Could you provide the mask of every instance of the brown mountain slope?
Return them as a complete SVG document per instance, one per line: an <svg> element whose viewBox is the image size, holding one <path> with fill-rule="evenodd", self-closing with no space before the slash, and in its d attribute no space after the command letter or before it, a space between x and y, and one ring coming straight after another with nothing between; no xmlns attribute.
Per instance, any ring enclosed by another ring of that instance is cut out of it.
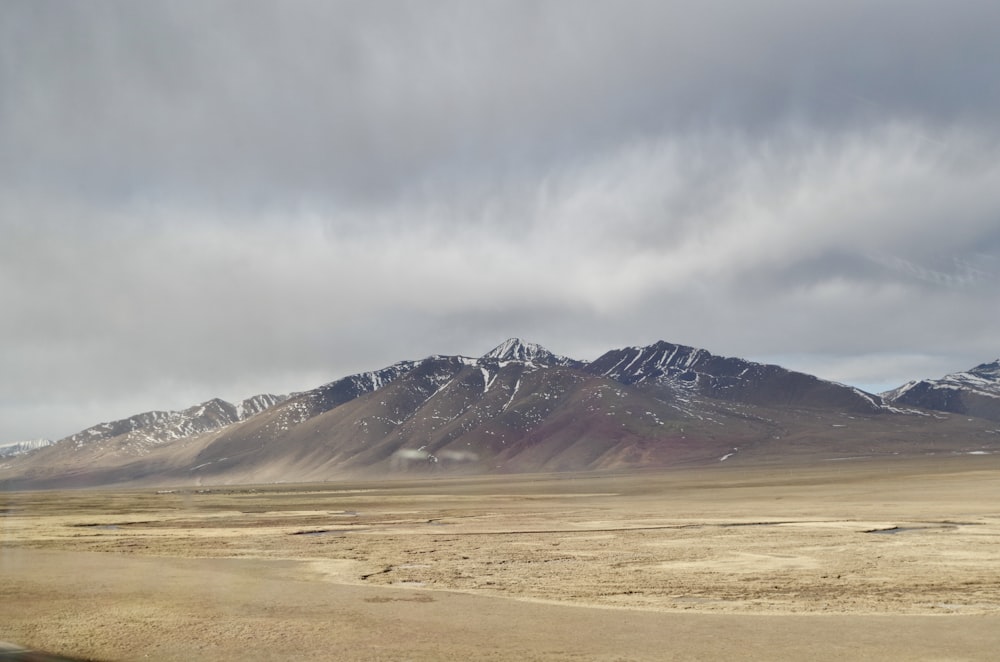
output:
<svg viewBox="0 0 1000 662"><path fill-rule="evenodd" d="M112 483L201 484L326 480L354 474L537 472L661 467L720 462L835 461L842 457L961 452L992 453L1000 442L1000 430L990 421L888 407L877 396L781 368L711 355L705 351L667 343L611 351L590 364L557 356L537 346L511 339L479 359L444 355L398 363L383 370L351 376L290 397L243 420L134 450L134 430L85 444L79 434L45 449L0 463L0 480L6 488L98 485Z"/></svg>

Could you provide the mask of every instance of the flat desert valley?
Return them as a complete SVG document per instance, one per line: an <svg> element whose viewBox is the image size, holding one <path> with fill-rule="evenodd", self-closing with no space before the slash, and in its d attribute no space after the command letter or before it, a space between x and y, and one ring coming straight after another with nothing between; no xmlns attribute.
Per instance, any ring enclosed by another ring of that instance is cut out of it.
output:
<svg viewBox="0 0 1000 662"><path fill-rule="evenodd" d="M796 468L736 465L617 474L462 477L430 476L389 481L360 480L312 484L0 493L0 640L56 654L92 660L675 660L996 660L1000 650L1000 454L830 460Z"/></svg>

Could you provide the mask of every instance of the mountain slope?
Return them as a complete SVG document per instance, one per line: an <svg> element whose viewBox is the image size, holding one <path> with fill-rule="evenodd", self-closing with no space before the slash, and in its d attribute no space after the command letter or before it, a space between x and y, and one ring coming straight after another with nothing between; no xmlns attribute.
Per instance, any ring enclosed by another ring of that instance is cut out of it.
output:
<svg viewBox="0 0 1000 662"><path fill-rule="evenodd" d="M632 347L609 351L585 368L590 372L608 377L627 385L665 389L676 394L687 393L734 402L772 406L791 406L831 408L862 413L876 413L885 409L881 398L853 388L773 365L755 363L742 359L714 355L705 350L661 341L646 347Z"/></svg>
<svg viewBox="0 0 1000 662"><path fill-rule="evenodd" d="M896 404L979 417L1000 422L1000 358L992 362L979 365L967 371L949 374L941 379L914 381L881 395L886 400Z"/></svg>
<svg viewBox="0 0 1000 662"><path fill-rule="evenodd" d="M180 412L152 412L93 427L33 453L0 461L0 485L25 487L83 486L114 483L204 484L326 480L346 475L421 472L477 473L602 470L714 463L781 462L929 452L993 452L1000 449L1000 430L979 418L935 417L892 407L877 396L780 367L713 355L705 350L665 342L613 350L590 363L559 356L535 344L509 339L480 357L433 356L343 378L288 397L263 396L235 405L215 399ZM972 376L985 381L986 370Z"/></svg>
<svg viewBox="0 0 1000 662"><path fill-rule="evenodd" d="M10 457L27 453L46 447L54 443L53 441L44 439L33 440L7 443L0 445L0 458L5 457Z"/></svg>
<svg viewBox="0 0 1000 662"><path fill-rule="evenodd" d="M446 468L453 471L515 471L585 469L628 464L621 456L631 453L635 464L639 462L630 441L679 437L680 422L687 417L674 405L639 393L625 393L619 384L578 369L585 364L560 357L536 346L508 342L478 359L436 356L410 364L390 382L323 411L305 408L302 403L316 399L313 393L301 394L262 416L227 430L199 453L197 463L204 478L237 470L258 480L270 480L290 474L321 478L340 471L364 471L373 467L394 471ZM681 456L719 456L710 439L698 448L687 447ZM657 455L661 463L679 454L669 443L660 443ZM287 425L291 409L310 414L294 425Z"/></svg>
<svg viewBox="0 0 1000 662"><path fill-rule="evenodd" d="M57 442L79 447L99 444L115 444L123 453L143 454L153 447L220 428L248 418L284 400L287 396L277 396L269 394L261 394L234 404L216 398L180 411L152 411L111 422L99 424Z"/></svg>

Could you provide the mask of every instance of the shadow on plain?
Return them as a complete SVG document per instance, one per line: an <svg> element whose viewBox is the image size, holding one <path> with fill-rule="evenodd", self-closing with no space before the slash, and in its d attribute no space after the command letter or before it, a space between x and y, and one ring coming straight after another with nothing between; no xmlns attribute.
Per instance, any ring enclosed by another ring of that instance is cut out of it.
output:
<svg viewBox="0 0 1000 662"><path fill-rule="evenodd" d="M0 642L0 662L16 661L21 662L95 662L84 658L73 658L55 655L33 650L26 649L17 645L5 642Z"/></svg>

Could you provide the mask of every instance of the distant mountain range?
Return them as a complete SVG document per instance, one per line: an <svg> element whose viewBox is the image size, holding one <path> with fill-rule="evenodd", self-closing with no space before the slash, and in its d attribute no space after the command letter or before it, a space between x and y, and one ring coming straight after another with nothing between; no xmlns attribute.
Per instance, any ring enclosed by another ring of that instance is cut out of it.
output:
<svg viewBox="0 0 1000 662"><path fill-rule="evenodd" d="M0 458L24 454L55 443L47 439L32 440L0 444Z"/></svg>
<svg viewBox="0 0 1000 662"><path fill-rule="evenodd" d="M351 376L290 396L260 395L235 404L216 399L176 412L149 412L92 427L51 444L42 444L0 457L0 485L6 488L78 486L113 484L196 484L326 480L344 476L434 472L475 473L627 469L718 463L811 461L917 453L992 453L1000 449L1000 361L933 381L916 382L879 395L775 366L715 355L705 350L665 342L613 350L590 362L559 356L538 345L511 338L480 357L434 356Z"/></svg>
<svg viewBox="0 0 1000 662"><path fill-rule="evenodd" d="M117 445L133 453L142 454L159 445L218 429L246 419L284 400L288 397L263 394L246 399L236 405L216 398L180 411L151 411L113 422L99 424L65 438L60 442L79 448L86 445L114 440Z"/></svg>
<svg viewBox="0 0 1000 662"><path fill-rule="evenodd" d="M967 371L950 374L940 379L914 381L882 394L886 400L903 405L974 416L1000 421L1000 358L992 362L982 364Z"/></svg>

